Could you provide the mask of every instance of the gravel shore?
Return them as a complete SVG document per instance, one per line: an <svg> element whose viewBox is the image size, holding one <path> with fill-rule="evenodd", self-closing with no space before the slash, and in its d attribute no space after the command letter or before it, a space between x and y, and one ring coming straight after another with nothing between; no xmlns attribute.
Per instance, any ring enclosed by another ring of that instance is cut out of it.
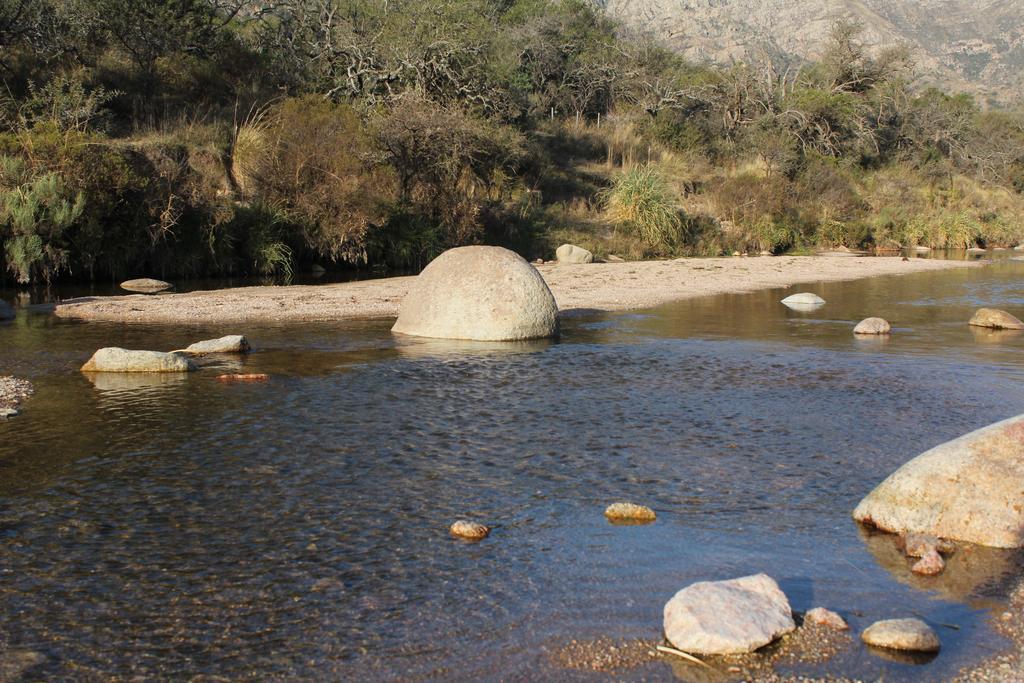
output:
<svg viewBox="0 0 1024 683"><path fill-rule="evenodd" d="M19 379L8 376L0 376L0 417L6 417L16 413L20 402L31 395L34 391L32 384L26 380Z"/></svg>
<svg viewBox="0 0 1024 683"><path fill-rule="evenodd" d="M916 259L904 260L899 257L865 257L794 256L790 257L710 258L576 265L545 264L537 267L550 287L561 310L590 309L609 311L645 308L677 300L715 294L745 292L809 282L849 280L867 277L977 266L979 262ZM315 286L253 287L174 294L91 297L68 300L55 306L57 316L86 320L132 323L187 323L204 324L285 321L332 321L356 318L395 317L414 277L402 277Z"/></svg>

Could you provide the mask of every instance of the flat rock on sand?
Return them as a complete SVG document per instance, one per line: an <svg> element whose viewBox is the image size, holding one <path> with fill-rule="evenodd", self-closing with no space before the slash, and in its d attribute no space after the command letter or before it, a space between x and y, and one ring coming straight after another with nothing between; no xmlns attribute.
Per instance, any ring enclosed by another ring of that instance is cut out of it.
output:
<svg viewBox="0 0 1024 683"><path fill-rule="evenodd" d="M975 431L927 451L908 462L887 478L858 504L853 514L855 519L893 533L904 534L914 532L1001 548L1024 547L1024 456L1024 414Z"/></svg>
<svg viewBox="0 0 1024 683"><path fill-rule="evenodd" d="M928 259L913 259L904 263L899 257L845 258L802 256L782 256L769 259L694 258L659 261L590 264L585 268L574 265L546 264L538 268L563 312L575 309L614 311L648 307L684 299L716 294L746 292L810 282L849 280L871 276L905 274L945 269L985 267L981 262ZM88 297L64 301L54 307L57 317L128 323L201 324L220 325L258 321L332 321L356 318L395 317L415 277L401 277L312 286L250 287L154 296Z"/></svg>
<svg viewBox="0 0 1024 683"><path fill-rule="evenodd" d="M937 652L941 646L939 639L933 630L925 623L918 619L910 618L908 619L894 619L875 622L862 633L862 640L866 643L873 646L905 651L926 652Z"/></svg>
<svg viewBox="0 0 1024 683"><path fill-rule="evenodd" d="M121 288L127 291L142 293L157 293L171 289L173 285L167 282L159 280L147 278L129 280L121 283Z"/></svg>
<svg viewBox="0 0 1024 683"><path fill-rule="evenodd" d="M775 581L763 573L725 581L695 583L679 591L664 607L664 629L666 637L674 647L692 654L736 654L754 651L796 628L788 600Z"/></svg>

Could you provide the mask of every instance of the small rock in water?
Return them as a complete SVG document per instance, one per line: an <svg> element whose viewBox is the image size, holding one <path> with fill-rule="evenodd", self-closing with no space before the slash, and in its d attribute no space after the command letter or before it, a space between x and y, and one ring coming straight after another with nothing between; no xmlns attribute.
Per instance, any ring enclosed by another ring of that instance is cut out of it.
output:
<svg viewBox="0 0 1024 683"><path fill-rule="evenodd" d="M577 246L569 244L564 244L556 249L556 259L559 263L578 264L588 264L593 262L594 258L592 252Z"/></svg>
<svg viewBox="0 0 1024 683"><path fill-rule="evenodd" d="M611 521L646 522L650 522L656 520L656 513L651 508L644 506L628 502L620 502L609 505L603 514Z"/></svg>
<svg viewBox="0 0 1024 683"><path fill-rule="evenodd" d="M764 573L725 581L695 583L679 591L664 607L664 632L670 643L684 652L696 654L740 654L754 651L796 628L788 601L776 582Z"/></svg>
<svg viewBox="0 0 1024 683"><path fill-rule="evenodd" d="M927 553L912 566L911 570L916 574L927 576L933 576L942 572L946 564L937 550L932 550Z"/></svg>
<svg viewBox="0 0 1024 683"><path fill-rule="evenodd" d="M908 557L920 558L937 549L939 540L936 536L920 533L908 533L902 536L899 543L903 546L903 550Z"/></svg>
<svg viewBox="0 0 1024 683"><path fill-rule="evenodd" d="M130 350L114 347L100 349L81 367L82 372L187 372L196 369L186 357L179 354L137 350Z"/></svg>
<svg viewBox="0 0 1024 683"><path fill-rule="evenodd" d="M239 374L222 374L217 377L217 381L230 382L236 381L247 382L261 382L269 380L269 375L262 373Z"/></svg>
<svg viewBox="0 0 1024 683"><path fill-rule="evenodd" d="M923 652L938 652L941 646L939 639L933 630L925 623L918 618L885 620L876 622L866 629L862 635L862 640L869 645L897 650Z"/></svg>
<svg viewBox="0 0 1024 683"><path fill-rule="evenodd" d="M969 321L969 325L997 329L1012 329L1017 330L1024 329L1024 322L1012 315L1002 310L989 308L980 308Z"/></svg>
<svg viewBox="0 0 1024 683"><path fill-rule="evenodd" d="M482 524L470 521L462 520L458 520L452 524L449 531L451 535L457 537L469 540L481 540L489 536L490 528Z"/></svg>
<svg viewBox="0 0 1024 683"><path fill-rule="evenodd" d="M821 607L810 609L805 615L804 620L805 624L809 623L815 625L821 626L835 630L847 630L849 627L845 620L837 613Z"/></svg>
<svg viewBox="0 0 1024 683"><path fill-rule="evenodd" d="M120 284L121 288L127 291L142 293L158 293L173 288L173 284L155 279L144 278L125 281Z"/></svg>
<svg viewBox="0 0 1024 683"><path fill-rule="evenodd" d="M16 409L12 408L0 408L0 418L8 418L17 416L20 412Z"/></svg>
<svg viewBox="0 0 1024 683"><path fill-rule="evenodd" d="M863 320L854 327L854 334L861 335L885 335L891 333L891 325L885 320L878 317L870 317Z"/></svg>
<svg viewBox="0 0 1024 683"><path fill-rule="evenodd" d="M200 354L219 353L248 353L252 348L244 335L229 335L217 339L201 341L190 345L181 352L186 353L200 355Z"/></svg>
<svg viewBox="0 0 1024 683"><path fill-rule="evenodd" d="M783 299L781 302L786 305L822 305L826 303L826 301L814 293L802 293L794 294Z"/></svg>

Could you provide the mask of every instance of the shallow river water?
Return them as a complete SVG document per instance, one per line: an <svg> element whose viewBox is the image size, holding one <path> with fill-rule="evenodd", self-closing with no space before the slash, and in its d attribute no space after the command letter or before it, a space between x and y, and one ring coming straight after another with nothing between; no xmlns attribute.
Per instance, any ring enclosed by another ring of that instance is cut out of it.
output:
<svg viewBox="0 0 1024 683"><path fill-rule="evenodd" d="M876 619L918 615L933 624L944 644L940 655L926 662L893 661L855 643L826 663L783 666L782 673L895 680L943 680L1006 645L987 623L1020 570L1014 554L967 548L954 555L946 574L928 580L914 577L888 537L868 534L849 518L854 504L893 469L929 447L1024 410L1024 337L973 330L965 322L981 304L1024 310L1024 263L1004 262L988 267L793 288L820 293L829 304L809 314L786 309L779 290L685 301L649 311L569 316L559 342L485 345L392 338L388 320L225 329L71 323L23 310L16 322L0 325L0 372L33 380L37 390L18 418L0 422L0 653L29 650L46 658L23 675L28 679L224 678L350 680L603 680L608 674L562 667L554 653L571 639L660 639L662 605L692 581L766 572L778 580L798 613L822 604L846 616L857 633ZM76 370L99 346L166 349L233 332L246 332L257 350L243 361L226 360L186 377L86 377ZM611 526L601 514L607 503L623 499L649 504L659 513L652 526ZM661 661L613 673L619 680L690 680L697 672ZM461 516L495 525L491 537L476 545L452 540L446 527ZM872 314L893 322L892 339L854 339L851 325ZM265 385L229 385L214 380L218 370L270 373Z"/></svg>

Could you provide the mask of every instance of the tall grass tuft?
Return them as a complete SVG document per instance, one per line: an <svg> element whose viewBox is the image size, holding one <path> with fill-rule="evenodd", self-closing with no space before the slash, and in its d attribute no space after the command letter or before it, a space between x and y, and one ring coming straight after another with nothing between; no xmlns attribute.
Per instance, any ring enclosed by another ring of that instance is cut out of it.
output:
<svg viewBox="0 0 1024 683"><path fill-rule="evenodd" d="M231 171L236 183L243 194L250 195L256 188L256 182L261 174L268 155L271 151L270 130L273 125L270 106L266 106L252 109L243 121L235 126L231 147Z"/></svg>
<svg viewBox="0 0 1024 683"><path fill-rule="evenodd" d="M658 249L667 249L678 243L682 236L683 223L676 192L650 164L635 167L618 176L610 188L602 191L601 195L608 217L612 222L624 224L652 247Z"/></svg>

